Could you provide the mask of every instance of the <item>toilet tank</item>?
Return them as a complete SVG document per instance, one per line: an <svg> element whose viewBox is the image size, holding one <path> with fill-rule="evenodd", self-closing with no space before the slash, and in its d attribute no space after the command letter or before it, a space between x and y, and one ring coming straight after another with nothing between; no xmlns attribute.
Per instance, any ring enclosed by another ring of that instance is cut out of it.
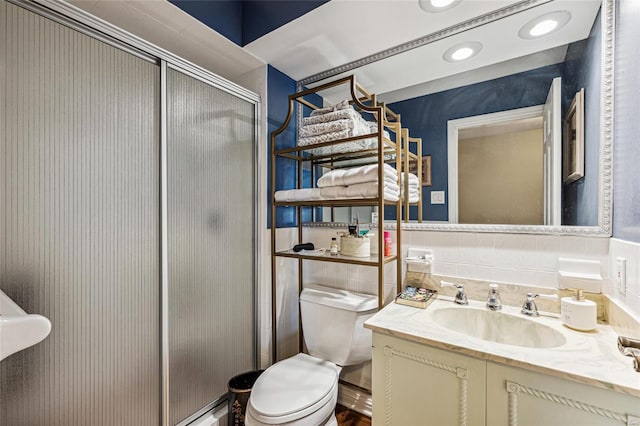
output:
<svg viewBox="0 0 640 426"><path fill-rule="evenodd" d="M363 327L365 321L377 312L377 296L361 294L327 287L315 284L307 284L300 296L300 306L304 339L309 354L342 366L359 364L371 359L372 349L372 331Z"/></svg>

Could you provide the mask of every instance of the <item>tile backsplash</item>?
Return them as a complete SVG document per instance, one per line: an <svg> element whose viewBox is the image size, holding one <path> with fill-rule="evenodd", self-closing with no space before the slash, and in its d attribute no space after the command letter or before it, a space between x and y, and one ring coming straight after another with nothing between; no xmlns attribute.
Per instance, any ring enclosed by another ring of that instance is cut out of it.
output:
<svg viewBox="0 0 640 426"><path fill-rule="evenodd" d="M607 238L555 235L534 235L420 231L413 230L402 233L402 253L405 257L410 246L432 250L434 259L430 274L455 279L494 282L511 286L521 286L524 292L528 288L537 288L541 292L558 288L558 258L570 258L600 261L600 273L603 279L602 291L633 315L640 318L640 244ZM377 294L377 269L372 267L308 261L304 268L305 282L314 282L338 288L370 294ZM297 261L278 258L278 285L287 290L278 299L279 306L293 305L288 312L292 313L297 302L295 286L297 282ZM322 247L329 248L331 237L335 236L338 229L322 228L304 228L304 242L312 242L318 248ZM625 294L620 294L614 285L615 257L624 257L627 261L627 282ZM297 241L297 228L286 228L277 230L277 249L281 250L292 247ZM396 291L396 274L395 263L385 266L385 300L392 300ZM292 322L280 317L278 324L284 327L286 336L294 332L297 325L297 314ZM268 290L262 292L263 308L270 309ZM268 289L270 279L267 275L263 288ZM393 253L398 250L394 240ZM294 350L293 345L285 345ZM403 278L406 273L403 265Z"/></svg>

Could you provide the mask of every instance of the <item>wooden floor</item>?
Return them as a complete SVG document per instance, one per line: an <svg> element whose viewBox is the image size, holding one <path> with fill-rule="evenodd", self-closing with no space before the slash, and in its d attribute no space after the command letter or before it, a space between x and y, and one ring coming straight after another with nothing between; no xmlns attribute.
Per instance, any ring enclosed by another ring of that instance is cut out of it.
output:
<svg viewBox="0 0 640 426"><path fill-rule="evenodd" d="M371 426L371 419L357 412L350 410L342 405L336 405L336 415L337 421L339 426Z"/></svg>

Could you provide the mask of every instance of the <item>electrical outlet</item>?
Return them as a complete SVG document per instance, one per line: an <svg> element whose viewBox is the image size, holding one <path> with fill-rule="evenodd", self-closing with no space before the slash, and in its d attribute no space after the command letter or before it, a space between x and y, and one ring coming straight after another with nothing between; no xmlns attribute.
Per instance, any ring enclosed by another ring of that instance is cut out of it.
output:
<svg viewBox="0 0 640 426"><path fill-rule="evenodd" d="M627 258L617 257L615 265L615 280L616 286L618 293L622 294L626 294L626 268Z"/></svg>

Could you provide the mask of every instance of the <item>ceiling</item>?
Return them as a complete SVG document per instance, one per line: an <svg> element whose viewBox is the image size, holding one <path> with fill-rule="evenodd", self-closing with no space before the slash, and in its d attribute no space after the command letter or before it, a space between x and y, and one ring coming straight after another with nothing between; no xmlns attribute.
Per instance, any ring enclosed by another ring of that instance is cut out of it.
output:
<svg viewBox="0 0 640 426"><path fill-rule="evenodd" d="M497 10L522 3L523 0L462 0L455 8L438 13L427 13L420 8L417 0L331 0L291 20L242 47L238 45L166 0L67 0L75 5L124 29L227 78L256 90L252 71L267 63L297 81L438 32ZM520 72L563 61L567 44L587 37L598 11L600 0L524 0L537 6L522 12L461 32L347 72L356 74L358 81L385 102L392 102ZM523 40L517 34L520 28L535 17L556 10L567 10L573 15L568 24L555 33L533 40ZM482 42L483 48L479 55L460 63L449 63L442 58L443 52L456 43L470 40ZM276 9L289 7L290 1L267 1L275 15L285 13ZM322 93L326 100L343 99L345 95ZM224 2L204 0L216 11Z"/></svg>
<svg viewBox="0 0 640 426"><path fill-rule="evenodd" d="M362 85L388 102L409 97L406 88L415 96L418 89L423 91L417 95L425 94L425 90L442 90L440 85L427 89L422 86L445 80L455 75L462 85L473 79L479 68L495 78L501 76L563 61L567 44L588 37L600 4L600 0L555 0L543 2L532 8L399 54L361 67L355 72L358 80ZM427 13L420 8L417 0L332 0L246 45L246 50L298 81L313 75L437 32L457 24L520 2L519 0L464 0L452 9L438 13ZM532 40L521 39L517 32L532 19L550 12L559 10L568 10L572 17L566 25L554 33ZM467 41L479 41L483 46L480 54L466 61L451 63L444 60L442 55L450 46ZM333 98L329 92L324 97ZM526 55L541 52L532 57Z"/></svg>

